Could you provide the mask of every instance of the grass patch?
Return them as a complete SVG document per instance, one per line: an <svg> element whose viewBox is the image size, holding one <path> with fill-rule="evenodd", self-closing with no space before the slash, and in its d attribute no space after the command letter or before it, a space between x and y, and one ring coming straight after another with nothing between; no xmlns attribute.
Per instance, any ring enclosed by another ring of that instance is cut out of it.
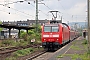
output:
<svg viewBox="0 0 90 60"><path fill-rule="evenodd" d="M85 40L81 43L85 45L88 44L87 40Z"/></svg>
<svg viewBox="0 0 90 60"><path fill-rule="evenodd" d="M15 44L14 40L3 40L1 44L2 44L2 47L10 46L14 46L12 45Z"/></svg>
<svg viewBox="0 0 90 60"><path fill-rule="evenodd" d="M82 54L66 54L57 56L57 58L62 58L63 55L63 57L67 56L71 57L72 60L78 60L76 59L85 60L90 60L88 57L88 54L86 53Z"/></svg>
<svg viewBox="0 0 90 60"><path fill-rule="evenodd" d="M16 58L14 57L9 57L4 60L16 60Z"/></svg>
<svg viewBox="0 0 90 60"><path fill-rule="evenodd" d="M11 54L13 55L10 57L8 57L4 60L17 60L18 57L29 55L30 53L34 52L34 49L32 48L26 48L28 49L19 50Z"/></svg>
<svg viewBox="0 0 90 60"><path fill-rule="evenodd" d="M77 44L76 43L76 41L72 42L73 45Z"/></svg>
<svg viewBox="0 0 90 60"><path fill-rule="evenodd" d="M35 52L35 51L42 50L42 48L26 48L28 49L19 50L14 52L11 57L7 57L6 60L17 60L18 57L25 56Z"/></svg>
<svg viewBox="0 0 90 60"><path fill-rule="evenodd" d="M70 57L71 58L71 60L90 60L89 56L90 56L90 51L87 51L87 45L88 43L87 43L87 40L83 40L81 41L82 43L79 43L79 42L74 42L74 43L72 43L73 45L70 47L70 49L76 50L77 52L79 49L80 51L83 50L86 51L85 53L83 51L82 54L75 53L75 54L62 54L62 55L57 56L57 58L64 58L64 57ZM76 44L76 43L78 43ZM78 45L77 45L78 44Z"/></svg>
<svg viewBox="0 0 90 60"><path fill-rule="evenodd" d="M87 54L90 55L90 50L88 50Z"/></svg>
<svg viewBox="0 0 90 60"><path fill-rule="evenodd" d="M88 48L88 44L87 40L84 40L82 43L83 47L87 50Z"/></svg>
<svg viewBox="0 0 90 60"><path fill-rule="evenodd" d="M63 55L59 55L59 56L56 57L58 58L63 58L64 56Z"/></svg>
<svg viewBox="0 0 90 60"><path fill-rule="evenodd" d="M71 49L78 50L82 50L77 46L72 45L71 48Z"/></svg>
<svg viewBox="0 0 90 60"><path fill-rule="evenodd" d="M26 48L28 49L19 50L13 53L15 57L18 57L27 55L33 52L35 50L32 48Z"/></svg>
<svg viewBox="0 0 90 60"><path fill-rule="evenodd" d="M4 47L13 46L17 46L15 47L20 46L24 46L28 45L28 41L21 40L21 41L16 42L13 40L2 40L4 41L0 42L0 47Z"/></svg>

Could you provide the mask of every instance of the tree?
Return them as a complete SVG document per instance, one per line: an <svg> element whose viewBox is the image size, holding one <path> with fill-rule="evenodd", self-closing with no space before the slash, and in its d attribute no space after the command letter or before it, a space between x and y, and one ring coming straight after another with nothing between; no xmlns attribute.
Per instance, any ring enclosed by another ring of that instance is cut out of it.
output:
<svg viewBox="0 0 90 60"><path fill-rule="evenodd" d="M2 31L2 28L0 26L0 31ZM2 24L2 21L0 21L0 24Z"/></svg>

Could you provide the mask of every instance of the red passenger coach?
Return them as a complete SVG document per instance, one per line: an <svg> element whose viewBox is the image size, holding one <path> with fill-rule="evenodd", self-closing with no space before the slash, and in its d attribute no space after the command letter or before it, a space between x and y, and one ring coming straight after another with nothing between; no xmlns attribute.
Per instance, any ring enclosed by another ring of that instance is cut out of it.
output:
<svg viewBox="0 0 90 60"><path fill-rule="evenodd" d="M51 50L55 50L61 46L62 45L69 41L70 41L70 29L68 25L64 23L53 23L49 24L44 24L42 27L42 46L46 49Z"/></svg>

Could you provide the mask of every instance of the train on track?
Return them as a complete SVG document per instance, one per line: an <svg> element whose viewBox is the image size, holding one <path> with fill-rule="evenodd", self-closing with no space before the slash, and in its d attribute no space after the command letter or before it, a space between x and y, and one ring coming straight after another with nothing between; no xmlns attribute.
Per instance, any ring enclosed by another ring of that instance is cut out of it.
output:
<svg viewBox="0 0 90 60"><path fill-rule="evenodd" d="M69 42L79 36L79 32L74 30L71 30L70 27L71 26L69 26L65 23L58 23L58 21L54 20L52 20L52 22L51 20L49 24L44 24L42 27L42 34L41 38L42 42L42 47L43 45L44 49L49 50L56 50L67 43L68 42Z"/></svg>

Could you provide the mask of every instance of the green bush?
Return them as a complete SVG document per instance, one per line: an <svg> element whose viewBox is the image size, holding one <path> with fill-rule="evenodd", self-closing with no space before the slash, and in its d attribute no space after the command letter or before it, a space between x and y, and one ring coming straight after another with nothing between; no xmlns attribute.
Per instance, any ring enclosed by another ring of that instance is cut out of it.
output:
<svg viewBox="0 0 90 60"><path fill-rule="evenodd" d="M14 55L14 57L18 57L27 55L34 51L32 48L26 48L28 49L19 50L13 53Z"/></svg>
<svg viewBox="0 0 90 60"><path fill-rule="evenodd" d="M20 42L20 46L27 46L28 44L28 42L23 40L21 41Z"/></svg>
<svg viewBox="0 0 90 60"><path fill-rule="evenodd" d="M14 40L5 40L1 42L3 43L1 44L4 44L6 46L13 46L13 44L15 44Z"/></svg>
<svg viewBox="0 0 90 60"><path fill-rule="evenodd" d="M18 42L16 42L12 45L15 46L17 47L20 46L27 46L28 44L28 42L23 40L22 40Z"/></svg>
<svg viewBox="0 0 90 60"><path fill-rule="evenodd" d="M20 42L16 42L12 45L17 47L20 46Z"/></svg>
<svg viewBox="0 0 90 60"><path fill-rule="evenodd" d="M22 39L26 40L27 34L26 32L22 32L24 33L20 33L20 38L24 38Z"/></svg>
<svg viewBox="0 0 90 60"><path fill-rule="evenodd" d="M20 37L23 38L26 42L27 40L28 44L31 44L31 40L33 39L37 40L35 41L35 45L37 43L41 43L41 27L42 26L38 25L38 32L36 32L36 29L29 30L27 35L27 33L26 32L22 31L21 30ZM34 27L36 26L35 24Z"/></svg>
<svg viewBox="0 0 90 60"><path fill-rule="evenodd" d="M87 41L88 40L84 40L82 44L86 44L84 45L88 44Z"/></svg>
<svg viewBox="0 0 90 60"><path fill-rule="evenodd" d="M29 30L28 34L30 35L34 34L34 31L30 30Z"/></svg>
<svg viewBox="0 0 90 60"><path fill-rule="evenodd" d="M90 55L90 50L86 53Z"/></svg>
<svg viewBox="0 0 90 60"><path fill-rule="evenodd" d="M40 40L41 42L41 34L39 33L35 33L29 36L27 36L27 39L30 45L31 43L32 45L31 41L32 39L36 39L35 40L34 44L41 43Z"/></svg>
<svg viewBox="0 0 90 60"><path fill-rule="evenodd" d="M0 46L1 48L2 44L0 41Z"/></svg>
<svg viewBox="0 0 90 60"><path fill-rule="evenodd" d="M16 58L14 57L9 57L4 60L16 60Z"/></svg>

